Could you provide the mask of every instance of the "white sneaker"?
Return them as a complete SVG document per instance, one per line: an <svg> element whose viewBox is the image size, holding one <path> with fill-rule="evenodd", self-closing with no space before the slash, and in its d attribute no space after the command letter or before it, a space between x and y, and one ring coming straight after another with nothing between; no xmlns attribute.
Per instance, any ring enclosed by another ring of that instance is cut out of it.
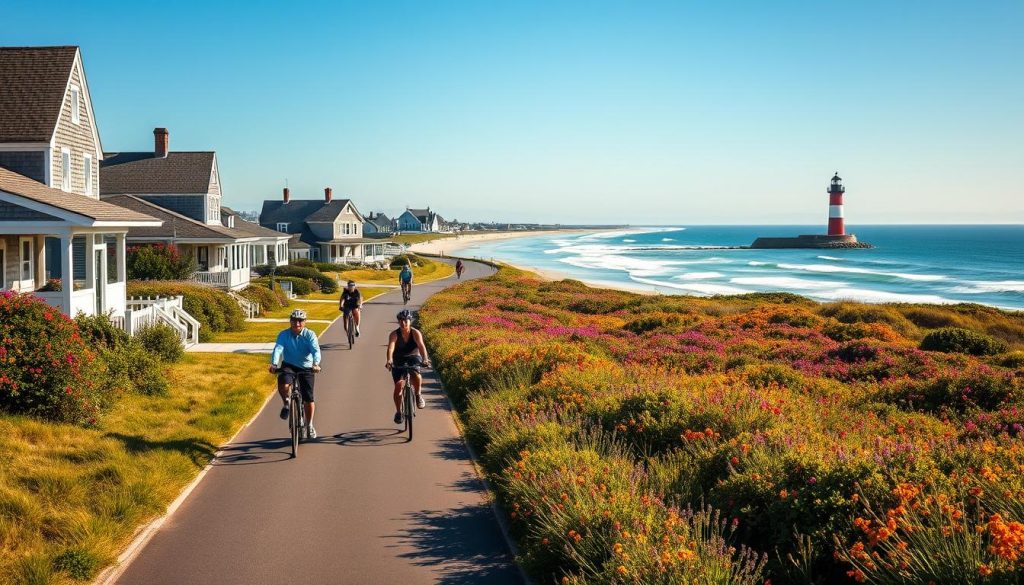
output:
<svg viewBox="0 0 1024 585"><path fill-rule="evenodd" d="M419 395L415 398L417 398L417 408L421 409L425 408L426 405L425 400L422 395Z"/></svg>
<svg viewBox="0 0 1024 585"><path fill-rule="evenodd" d="M308 434L307 438L311 440L317 438L317 433L315 428L311 423L308 427Z"/></svg>

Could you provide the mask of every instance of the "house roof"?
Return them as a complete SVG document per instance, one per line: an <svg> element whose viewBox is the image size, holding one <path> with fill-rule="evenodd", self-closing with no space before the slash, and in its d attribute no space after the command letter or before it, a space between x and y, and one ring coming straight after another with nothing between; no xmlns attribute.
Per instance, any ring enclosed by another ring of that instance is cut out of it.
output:
<svg viewBox="0 0 1024 585"><path fill-rule="evenodd" d="M266 225L281 223L322 222L333 222L342 212L346 205L350 203L350 199L335 199L326 204L323 199L311 200L298 200L292 199L287 204L281 200L264 200L259 223Z"/></svg>
<svg viewBox="0 0 1024 585"><path fill-rule="evenodd" d="M289 240L289 249L308 249L312 247L305 242L300 239L301 234L292 234Z"/></svg>
<svg viewBox="0 0 1024 585"><path fill-rule="evenodd" d="M220 224L207 224L132 195L114 195L103 200L125 208L143 212L163 220L163 225L159 227L131 229L127 235L131 238L154 238L219 240L230 241L258 237L264 238L271 237L276 238L285 235L261 227L236 216L234 229Z"/></svg>
<svg viewBox="0 0 1024 585"><path fill-rule="evenodd" d="M57 46L53 47L0 47L0 142L49 142L56 128L67 87L78 50L77 46Z"/></svg>
<svg viewBox="0 0 1024 585"><path fill-rule="evenodd" d="M229 215L234 215L234 227L228 229L232 229L245 237L276 238L288 237L288 234L283 233L263 227L255 223L242 219L238 214L227 208L222 207L222 222Z"/></svg>
<svg viewBox="0 0 1024 585"><path fill-rule="evenodd" d="M29 178L0 167L0 190L90 218L96 221L111 222L148 222L154 224L160 219L153 214L139 210L126 209L105 201L101 201L81 194L67 192L49 187Z"/></svg>
<svg viewBox="0 0 1024 585"><path fill-rule="evenodd" d="M367 217L367 221L379 227L386 227L391 225L392 220L386 215L382 213L371 213L371 216Z"/></svg>
<svg viewBox="0 0 1024 585"><path fill-rule="evenodd" d="M100 186L102 195L125 194L147 194L170 193L174 194L197 193L208 193L215 160L215 151L190 152L172 151L163 158L157 158L153 152L139 152L105 153L101 166L101 175Z"/></svg>

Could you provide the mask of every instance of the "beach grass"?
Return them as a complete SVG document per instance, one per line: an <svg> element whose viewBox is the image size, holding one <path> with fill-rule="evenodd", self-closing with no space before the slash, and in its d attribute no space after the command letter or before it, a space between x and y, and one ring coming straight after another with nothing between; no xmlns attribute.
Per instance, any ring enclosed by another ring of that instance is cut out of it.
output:
<svg viewBox="0 0 1024 585"><path fill-rule="evenodd" d="M422 243L447 238L455 237L456 234L448 233L408 233L392 236L388 239L400 244L410 244Z"/></svg>
<svg viewBox="0 0 1024 585"><path fill-rule="evenodd" d="M21 585L87 581L116 559L139 525L159 515L209 461L218 447L255 414L273 387L273 377L265 371L265 356L226 354L187 354L181 362L166 366L172 390L165 396L126 396L93 427L52 423L19 416L0 416L0 584Z"/></svg>

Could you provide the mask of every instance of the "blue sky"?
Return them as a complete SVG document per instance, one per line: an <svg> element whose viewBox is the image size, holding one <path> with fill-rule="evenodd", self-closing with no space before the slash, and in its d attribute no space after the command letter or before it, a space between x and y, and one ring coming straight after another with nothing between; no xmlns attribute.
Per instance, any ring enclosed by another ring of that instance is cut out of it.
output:
<svg viewBox="0 0 1024 585"><path fill-rule="evenodd" d="M169 127L172 150L217 150L227 204L239 209L258 209L263 199L279 197L286 179L295 198L321 197L324 185L355 200L362 212L431 205L449 219L563 222L690 224L823 223L827 213L826 184L836 169L845 179L847 223L1022 223L1024 213L1024 2L603 2L161 2L8 2L4 3L2 45L80 44L105 150L149 150L154 126Z"/></svg>

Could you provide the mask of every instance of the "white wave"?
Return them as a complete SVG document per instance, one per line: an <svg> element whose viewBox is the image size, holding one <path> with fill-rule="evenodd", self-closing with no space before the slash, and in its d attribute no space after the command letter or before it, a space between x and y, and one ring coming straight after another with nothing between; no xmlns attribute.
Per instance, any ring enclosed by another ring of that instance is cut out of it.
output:
<svg viewBox="0 0 1024 585"><path fill-rule="evenodd" d="M814 281L791 277L738 277L730 279L730 282L736 284L766 287L778 289L814 290L827 289L833 289L848 286L848 283L843 282L823 281Z"/></svg>
<svg viewBox="0 0 1024 585"><path fill-rule="evenodd" d="M909 280L927 282L944 280L948 277L942 275L920 274L916 274L876 271L862 268L816 264L808 265L780 263L776 265L779 269L796 270L800 270L812 272L835 273L851 273L884 276Z"/></svg>
<svg viewBox="0 0 1024 585"><path fill-rule="evenodd" d="M669 238L665 237L667 238L662 238L661 241L666 242L675 241L675 239L673 238Z"/></svg>
<svg viewBox="0 0 1024 585"><path fill-rule="evenodd" d="M831 261L844 261L844 259L836 257L820 255L816 257L820 259Z"/></svg>
<svg viewBox="0 0 1024 585"><path fill-rule="evenodd" d="M637 228L628 230L600 232L584 235L578 238L580 240L609 239L632 235L676 231L680 231L686 228L672 227L649 227L647 228Z"/></svg>
<svg viewBox="0 0 1024 585"><path fill-rule="evenodd" d="M671 261L650 260L610 254L598 256L573 256L559 259L562 262L582 268L625 271L631 275L644 276L655 276L667 274L672 272Z"/></svg>
<svg viewBox="0 0 1024 585"><path fill-rule="evenodd" d="M1000 293L1005 292L1024 292L1024 281L1018 281L1009 280L1005 281L965 281L966 286L957 286L949 289L950 292L966 294Z"/></svg>
<svg viewBox="0 0 1024 585"><path fill-rule="evenodd" d="M752 261L748 262L749 267L750 266L774 266L774 264L766 262L755 261Z"/></svg>
<svg viewBox="0 0 1024 585"><path fill-rule="evenodd" d="M625 243L634 243L637 241L633 239L623 239L622 241Z"/></svg>
<svg viewBox="0 0 1024 585"><path fill-rule="evenodd" d="M642 278L631 275L632 280L658 287L668 287L674 289L686 291L700 295L733 294L743 294L751 291L726 285L699 283L683 283L662 281L646 278Z"/></svg>
<svg viewBox="0 0 1024 585"><path fill-rule="evenodd" d="M813 297L828 300L850 300L873 303L887 303L891 302L910 303L949 304L960 302L935 295L928 295L908 294L853 288L841 288L830 291L819 291L807 294Z"/></svg>
<svg viewBox="0 0 1024 585"><path fill-rule="evenodd" d="M691 272L671 277L676 280L696 280L718 278L724 277L725 275L719 272L709 271L711 272Z"/></svg>
<svg viewBox="0 0 1024 585"><path fill-rule="evenodd" d="M722 250L737 249L732 247L697 245L664 245L660 244L646 245L627 245L593 244L582 244L567 245L556 248L545 250L545 254L573 253L590 256L645 251L654 252L690 250Z"/></svg>

